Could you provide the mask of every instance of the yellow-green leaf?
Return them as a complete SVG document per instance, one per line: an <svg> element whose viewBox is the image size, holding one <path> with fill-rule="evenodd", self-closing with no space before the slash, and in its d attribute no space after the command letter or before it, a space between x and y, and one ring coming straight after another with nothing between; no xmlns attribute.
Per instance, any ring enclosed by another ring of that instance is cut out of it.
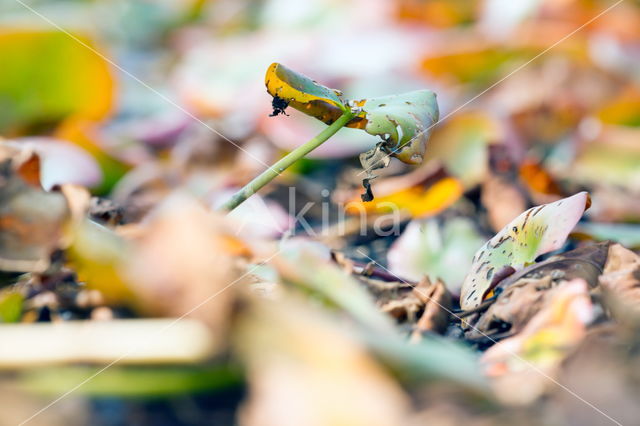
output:
<svg viewBox="0 0 640 426"><path fill-rule="evenodd" d="M20 320L22 313L22 305L25 297L20 293L13 291L8 291L0 295L0 323L10 323L17 322Z"/></svg>
<svg viewBox="0 0 640 426"><path fill-rule="evenodd" d="M0 70L0 132L8 131L18 133L27 126L34 125L55 123L68 116L76 115L95 120L103 118L111 111L114 101L114 79L109 68L109 64L101 57L62 32L49 31L0 30L0 57L3 61ZM82 39L88 45L93 44L88 40Z"/></svg>
<svg viewBox="0 0 640 426"><path fill-rule="evenodd" d="M322 86L313 80L278 63L274 63L268 68L265 78L267 90L273 97L274 115L284 112L285 107L290 106L327 124L331 124L349 109L360 109L356 116L347 123L347 127L363 129L368 133L383 138L382 146L384 157L393 156L408 164L417 164L422 162L431 129L439 119L439 112L435 93L428 90L420 90L401 94L347 102L342 99L340 91Z"/></svg>

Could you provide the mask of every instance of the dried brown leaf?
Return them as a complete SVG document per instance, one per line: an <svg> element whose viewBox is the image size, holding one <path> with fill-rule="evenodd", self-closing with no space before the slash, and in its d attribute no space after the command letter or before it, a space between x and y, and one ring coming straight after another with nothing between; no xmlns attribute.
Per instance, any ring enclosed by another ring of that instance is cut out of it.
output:
<svg viewBox="0 0 640 426"><path fill-rule="evenodd" d="M452 307L452 297L443 281L437 280L432 284L427 276L425 277L418 287L413 290L424 304L424 311L415 325L411 338L411 342L417 342L421 340L423 333L428 332L444 333L448 325Z"/></svg>
<svg viewBox="0 0 640 426"><path fill-rule="evenodd" d="M609 249L609 255L603 273L599 278L599 282L602 287L605 298L605 302L612 312L615 317L622 319L626 315L632 315L637 318L640 314L640 257L632 251L627 249L619 244L613 244Z"/></svg>
<svg viewBox="0 0 640 426"><path fill-rule="evenodd" d="M589 284L590 288L597 286L599 276L606 261L609 243L592 244L552 257L545 261L530 266L502 281L496 288L498 296L495 302L483 313L473 329L466 334L469 339L481 339L486 335L492 336L502 333L515 334L521 331L533 316L552 302L555 294L553 290L562 282L578 278L582 278Z"/></svg>

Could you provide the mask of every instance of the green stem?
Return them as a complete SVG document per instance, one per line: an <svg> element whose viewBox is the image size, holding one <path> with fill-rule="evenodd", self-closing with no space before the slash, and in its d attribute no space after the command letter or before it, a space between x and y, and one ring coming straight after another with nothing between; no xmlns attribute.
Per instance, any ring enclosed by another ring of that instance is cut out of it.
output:
<svg viewBox="0 0 640 426"><path fill-rule="evenodd" d="M347 110L333 123L312 139L292 151L258 176L233 195L225 204L220 207L220 211L231 211L260 189L271 181L294 163L318 147L332 136L349 122L354 117L354 113Z"/></svg>

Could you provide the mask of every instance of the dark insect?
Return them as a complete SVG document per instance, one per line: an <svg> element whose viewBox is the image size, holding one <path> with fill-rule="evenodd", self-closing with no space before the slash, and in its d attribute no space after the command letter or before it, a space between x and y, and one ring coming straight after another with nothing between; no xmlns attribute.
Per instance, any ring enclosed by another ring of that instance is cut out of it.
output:
<svg viewBox="0 0 640 426"><path fill-rule="evenodd" d="M365 190L365 193L361 194L361 198L363 202L369 202L373 200L374 196L371 189L370 179L369 178L365 178L362 182L363 186Z"/></svg>
<svg viewBox="0 0 640 426"><path fill-rule="evenodd" d="M281 114L288 116L288 115L285 111L289 104L286 100L281 98L277 96L273 96L272 104L273 112L268 116L272 117L277 116Z"/></svg>

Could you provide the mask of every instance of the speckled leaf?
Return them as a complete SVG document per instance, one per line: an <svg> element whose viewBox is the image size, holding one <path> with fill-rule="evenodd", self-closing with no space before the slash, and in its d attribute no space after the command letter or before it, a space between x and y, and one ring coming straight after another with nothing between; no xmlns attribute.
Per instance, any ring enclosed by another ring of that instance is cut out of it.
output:
<svg viewBox="0 0 640 426"><path fill-rule="evenodd" d="M345 126L352 128L364 129L368 134L382 137L385 152L408 164L417 164L422 162L431 128L438 121L439 112L435 93L429 90L421 90L400 94L348 102L341 97L341 92L321 85L313 80L278 63L273 63L266 72L265 81L268 93L275 98L273 104L274 110L273 115L283 114L286 107L290 106L327 124L331 124L349 108L360 108L360 112Z"/></svg>
<svg viewBox="0 0 640 426"><path fill-rule="evenodd" d="M460 300L461 308L467 310L477 307L482 301L489 288L494 277L504 268L509 266L517 270L532 262L540 255L560 248L584 212L590 206L590 200L587 192L581 192L570 197L555 202L534 207L521 214L511 222L483 246L474 256L471 268L463 283Z"/></svg>
<svg viewBox="0 0 640 426"><path fill-rule="evenodd" d="M362 112L348 124L348 127L363 128L367 133L381 137L385 142L385 148L401 161L410 164L418 164L422 162L431 128L438 121L439 111L435 93L429 90L420 90L411 92L359 101L355 101L355 105L362 107Z"/></svg>
<svg viewBox="0 0 640 426"><path fill-rule="evenodd" d="M278 63L273 63L268 69L265 76L265 83L268 93L274 97L274 115L284 111L285 106L290 106L306 114L314 117L328 124L332 123L343 114L347 107L340 97L341 93L335 89L331 89L319 84L311 79ZM279 99L282 104L278 105Z"/></svg>

